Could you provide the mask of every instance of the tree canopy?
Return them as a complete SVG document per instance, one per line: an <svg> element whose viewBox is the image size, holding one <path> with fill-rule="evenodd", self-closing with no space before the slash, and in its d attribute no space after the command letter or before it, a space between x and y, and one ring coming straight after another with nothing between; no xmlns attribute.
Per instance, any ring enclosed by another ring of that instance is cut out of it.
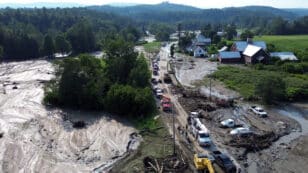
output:
<svg viewBox="0 0 308 173"><path fill-rule="evenodd" d="M59 74L56 81L54 81L46 88L45 99L44 98L45 103L62 106L85 109L92 109L105 110L122 115L130 115L136 117L141 116L145 116L151 113L155 110L155 103L150 86L150 72L147 63L143 54L139 55L133 51L133 44L124 41L123 38L118 38L114 40L110 40L104 51L107 53L103 60L87 55L81 55L76 58L69 58L60 63L57 74Z"/></svg>

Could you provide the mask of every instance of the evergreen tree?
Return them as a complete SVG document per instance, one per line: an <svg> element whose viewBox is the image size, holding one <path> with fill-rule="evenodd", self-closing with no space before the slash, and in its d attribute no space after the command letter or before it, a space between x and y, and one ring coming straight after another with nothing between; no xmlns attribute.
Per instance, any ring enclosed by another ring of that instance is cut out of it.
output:
<svg viewBox="0 0 308 173"><path fill-rule="evenodd" d="M53 55L55 52L55 47L54 42L51 36L50 35L46 35L44 39L43 50L43 55L48 56L53 56Z"/></svg>

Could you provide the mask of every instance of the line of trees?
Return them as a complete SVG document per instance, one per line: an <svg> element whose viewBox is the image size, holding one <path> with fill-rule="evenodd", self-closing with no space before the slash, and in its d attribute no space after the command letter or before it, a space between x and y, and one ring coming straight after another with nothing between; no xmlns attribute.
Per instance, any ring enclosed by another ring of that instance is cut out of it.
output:
<svg viewBox="0 0 308 173"><path fill-rule="evenodd" d="M134 27L134 21L127 18L101 12L97 12L83 8L59 9L48 9L44 8L40 9L8 9L0 9L0 45L3 51L3 59L24 59L35 58L45 56L52 56L55 52L62 53L72 52L76 54L98 50L102 48L101 41L110 35L110 34L125 35L127 40L135 42L140 38L141 34L140 30Z"/></svg>
<svg viewBox="0 0 308 173"><path fill-rule="evenodd" d="M143 54L139 55L134 51L134 47L132 43L126 41L122 38L116 38L116 39L108 41L108 45L105 46L104 51L106 54L104 59L99 59L86 55L81 55L76 58L72 58L66 59L59 64L58 72L59 76L46 87L44 102L48 104L76 108L87 109L104 110L121 115L130 115L135 117L143 115L144 116L151 114L155 109L155 103L150 86L150 80L151 74L148 68L148 65Z"/></svg>

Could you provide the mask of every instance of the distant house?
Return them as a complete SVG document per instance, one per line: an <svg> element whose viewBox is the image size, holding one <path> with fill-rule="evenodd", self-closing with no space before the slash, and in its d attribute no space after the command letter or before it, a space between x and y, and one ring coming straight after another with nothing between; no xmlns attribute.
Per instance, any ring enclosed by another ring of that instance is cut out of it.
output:
<svg viewBox="0 0 308 173"><path fill-rule="evenodd" d="M247 47L248 45L252 45L260 47L264 50L268 49L267 48L267 46L265 42L263 41L254 41L250 38L248 38L247 41L235 41L231 48L232 51L239 51L237 52L243 53Z"/></svg>
<svg viewBox="0 0 308 173"><path fill-rule="evenodd" d="M219 31L218 30L217 35L221 37L225 35L227 33L223 31Z"/></svg>
<svg viewBox="0 0 308 173"><path fill-rule="evenodd" d="M218 56L218 60L222 63L238 63L242 61L242 60L241 56L239 52L225 51L223 52L219 52Z"/></svg>
<svg viewBox="0 0 308 173"><path fill-rule="evenodd" d="M204 37L202 34L198 34L195 39L194 39L192 44L198 46L209 46L211 43L211 39L209 38Z"/></svg>
<svg viewBox="0 0 308 173"><path fill-rule="evenodd" d="M204 57L208 54L207 53L204 49L199 46L197 46L196 49L194 49L193 53L194 51L193 55L194 53L194 57Z"/></svg>
<svg viewBox="0 0 308 173"><path fill-rule="evenodd" d="M263 48L258 46L252 45L249 44L246 48L243 53L245 63L248 64L262 63L267 64L270 58L270 57L265 51Z"/></svg>
<svg viewBox="0 0 308 173"><path fill-rule="evenodd" d="M297 61L298 59L294 54L293 52L274 52L270 53L271 58L272 57L277 57L281 59L279 60L285 61L283 60Z"/></svg>
<svg viewBox="0 0 308 173"><path fill-rule="evenodd" d="M194 57L206 57L207 55L206 47L210 45L211 43L211 39L209 38L205 38L202 34L198 34L195 39L192 40L192 44L188 47L186 49L189 53L193 54Z"/></svg>

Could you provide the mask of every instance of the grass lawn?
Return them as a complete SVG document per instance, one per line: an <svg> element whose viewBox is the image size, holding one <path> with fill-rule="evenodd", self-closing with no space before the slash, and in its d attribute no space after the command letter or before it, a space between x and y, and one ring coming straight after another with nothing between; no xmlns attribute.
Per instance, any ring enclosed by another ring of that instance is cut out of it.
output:
<svg viewBox="0 0 308 173"><path fill-rule="evenodd" d="M253 69L248 67L246 68L240 68L232 66L221 66L213 75L213 77L223 82L227 87L236 91L240 93L245 99L250 100L255 100L258 96L255 95L255 87L258 81L262 81L265 75L269 75L270 74L280 76L286 84L286 97L290 100L303 99L308 98L308 75L304 74L292 74L284 72L279 71L259 70Z"/></svg>
<svg viewBox="0 0 308 173"><path fill-rule="evenodd" d="M156 53L160 51L161 46L161 42L149 42L151 43L147 43L143 45L146 52L151 53Z"/></svg>
<svg viewBox="0 0 308 173"><path fill-rule="evenodd" d="M259 40L264 41L268 44L270 43L276 46L277 50L280 51L291 51L296 52L296 50L302 50L307 48L308 50L308 35L290 35L286 36L276 35L266 35L264 36L260 36L262 37L256 36L255 35L254 40Z"/></svg>

